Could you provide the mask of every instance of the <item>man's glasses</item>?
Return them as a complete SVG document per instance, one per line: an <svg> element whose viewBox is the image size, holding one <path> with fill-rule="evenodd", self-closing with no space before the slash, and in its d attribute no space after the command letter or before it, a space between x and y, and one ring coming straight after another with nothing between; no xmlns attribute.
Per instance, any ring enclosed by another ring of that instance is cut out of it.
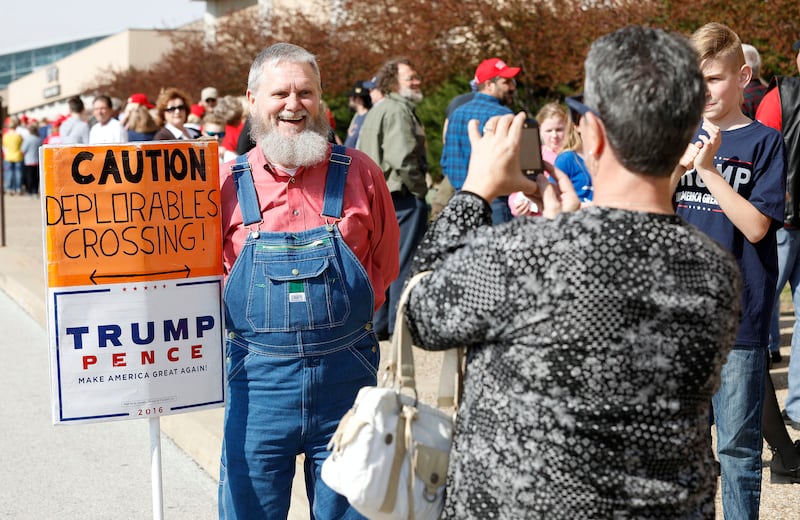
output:
<svg viewBox="0 0 800 520"><path fill-rule="evenodd" d="M213 132L215 131L208 131L204 132L209 136L212 137L216 137L221 138L225 137L226 133L225 131Z"/></svg>
<svg viewBox="0 0 800 520"><path fill-rule="evenodd" d="M165 108L165 112L169 112L170 113L176 111L184 111L187 109L186 105L176 105L178 106L167 107Z"/></svg>
<svg viewBox="0 0 800 520"><path fill-rule="evenodd" d="M217 99L215 98L209 98L205 99L205 102L210 103L216 103L217 101Z"/></svg>
<svg viewBox="0 0 800 520"><path fill-rule="evenodd" d="M594 110L583 104L583 94L580 95L570 96L565 99L565 101L569 109L572 122L577 127L581 118L588 112L590 112L600 119L599 114Z"/></svg>

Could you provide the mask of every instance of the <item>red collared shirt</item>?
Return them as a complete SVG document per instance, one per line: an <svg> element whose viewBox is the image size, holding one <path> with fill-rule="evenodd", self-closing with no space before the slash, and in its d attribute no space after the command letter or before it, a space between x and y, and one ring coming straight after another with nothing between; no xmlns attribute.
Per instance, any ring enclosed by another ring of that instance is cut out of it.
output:
<svg viewBox="0 0 800 520"><path fill-rule="evenodd" d="M248 154L263 219L259 228L256 223L249 228L244 226L230 169L234 162L229 162L222 166L220 171L223 238L223 260L226 274L230 271L251 228L266 231L289 232L307 230L324 225L328 219L321 216L328 161L309 167L300 167L293 176L278 169L267 161L257 145ZM346 181L342 219L337 223L343 238L365 269L373 288L376 309L384 303L386 290L399 273L399 229L391 197L381 170L365 153L349 148L346 153L352 157Z"/></svg>

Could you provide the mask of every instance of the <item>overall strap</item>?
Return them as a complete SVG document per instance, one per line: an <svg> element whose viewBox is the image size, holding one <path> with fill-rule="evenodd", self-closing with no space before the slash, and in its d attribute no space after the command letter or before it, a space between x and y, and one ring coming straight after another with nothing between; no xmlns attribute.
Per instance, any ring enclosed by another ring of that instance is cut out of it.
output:
<svg viewBox="0 0 800 520"><path fill-rule="evenodd" d="M254 184L251 168L247 159L247 155L243 154L236 158L236 162L231 168L231 172L233 176L240 208L243 216L243 224L246 226L263 221Z"/></svg>
<svg viewBox="0 0 800 520"><path fill-rule="evenodd" d="M341 218L343 206L343 198L347 174L352 158L346 154L346 147L334 143L330 159L327 175L322 216L334 218Z"/></svg>

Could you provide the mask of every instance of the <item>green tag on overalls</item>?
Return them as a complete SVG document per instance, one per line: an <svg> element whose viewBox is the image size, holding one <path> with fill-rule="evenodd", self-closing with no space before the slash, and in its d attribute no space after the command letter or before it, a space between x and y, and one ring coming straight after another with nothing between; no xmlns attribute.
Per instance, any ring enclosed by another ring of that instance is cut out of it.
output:
<svg viewBox="0 0 800 520"><path fill-rule="evenodd" d="M289 301L293 303L294 302L305 302L306 300L304 289L304 283L301 281L290 281L289 284Z"/></svg>

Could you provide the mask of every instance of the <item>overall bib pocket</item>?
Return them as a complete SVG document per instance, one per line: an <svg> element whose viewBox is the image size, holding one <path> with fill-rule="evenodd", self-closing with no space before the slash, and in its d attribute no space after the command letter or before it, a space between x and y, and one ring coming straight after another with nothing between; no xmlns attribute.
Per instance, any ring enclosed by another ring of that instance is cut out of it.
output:
<svg viewBox="0 0 800 520"><path fill-rule="evenodd" d="M315 243L290 249L291 254L276 254L268 245L257 245L252 270L252 281L247 309L247 319L255 332L282 332L328 328L342 325L349 316L351 305L344 282L342 270L336 257L329 245L329 241L321 241L328 242L328 247L314 248ZM287 248L283 248L283 253L287 253Z"/></svg>

